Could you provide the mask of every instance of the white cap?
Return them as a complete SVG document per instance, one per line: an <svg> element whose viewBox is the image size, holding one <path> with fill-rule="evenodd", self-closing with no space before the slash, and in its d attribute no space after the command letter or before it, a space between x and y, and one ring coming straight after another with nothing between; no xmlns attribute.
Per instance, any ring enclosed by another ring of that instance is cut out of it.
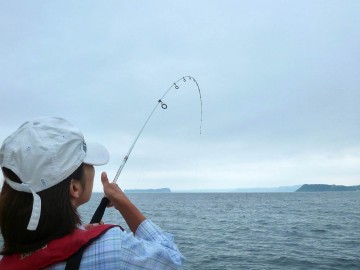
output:
<svg viewBox="0 0 360 270"><path fill-rule="evenodd" d="M31 217L28 226L27 230L36 230L40 218L41 210L41 201L39 195L36 193L49 188L59 183L68 177L83 163L94 165L102 165L107 163L109 159L109 154L105 147L100 144L95 143L85 142L83 135L80 130L64 119L55 117L43 117L26 122L18 128L15 132L5 139L0 150L0 166L5 167L11 170L19 177L22 182L21 184L17 183L6 178L5 181L14 189L18 191L32 193L34 199Z"/></svg>

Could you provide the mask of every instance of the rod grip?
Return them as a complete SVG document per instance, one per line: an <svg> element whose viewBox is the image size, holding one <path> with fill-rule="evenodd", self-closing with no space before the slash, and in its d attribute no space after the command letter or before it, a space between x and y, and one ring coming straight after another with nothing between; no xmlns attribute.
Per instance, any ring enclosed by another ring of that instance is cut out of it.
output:
<svg viewBox="0 0 360 270"><path fill-rule="evenodd" d="M102 219L106 208L110 201L109 200L107 197L103 197L93 216L91 219L90 224L95 223L99 223Z"/></svg>

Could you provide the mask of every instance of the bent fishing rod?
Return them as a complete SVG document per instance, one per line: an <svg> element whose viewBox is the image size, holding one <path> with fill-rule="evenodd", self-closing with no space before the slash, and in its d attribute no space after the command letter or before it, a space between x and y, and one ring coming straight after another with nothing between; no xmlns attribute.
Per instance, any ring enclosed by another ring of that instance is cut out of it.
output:
<svg viewBox="0 0 360 270"><path fill-rule="evenodd" d="M179 83L185 83L188 79L188 81L192 81L195 83L199 93L200 103L200 135L202 130L202 100L200 88L197 82L192 76L186 76L179 79L175 82L167 89L163 95L158 101L143 125L136 137L134 141L131 145L128 151L123 159L122 163L118 169L116 174L112 183L116 183L129 157L133 149L144 129L147 124L154 113L160 104L162 109L167 109L167 105L164 101L164 99L169 92L173 89L180 89ZM99 223L102 219L106 208L109 203L110 202L108 198L104 196L91 219L90 223Z"/></svg>

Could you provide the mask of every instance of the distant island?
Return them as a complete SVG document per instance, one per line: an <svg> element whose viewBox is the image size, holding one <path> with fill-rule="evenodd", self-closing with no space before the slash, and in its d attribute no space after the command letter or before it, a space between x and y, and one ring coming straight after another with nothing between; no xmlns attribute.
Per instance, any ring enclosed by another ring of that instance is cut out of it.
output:
<svg viewBox="0 0 360 270"><path fill-rule="evenodd" d="M168 188L161 188L157 189L125 189L124 193L171 193L171 190Z"/></svg>
<svg viewBox="0 0 360 270"><path fill-rule="evenodd" d="M333 185L321 184L305 184L300 187L300 188L295 191L298 192L324 192L343 191L360 191L360 185L354 186Z"/></svg>

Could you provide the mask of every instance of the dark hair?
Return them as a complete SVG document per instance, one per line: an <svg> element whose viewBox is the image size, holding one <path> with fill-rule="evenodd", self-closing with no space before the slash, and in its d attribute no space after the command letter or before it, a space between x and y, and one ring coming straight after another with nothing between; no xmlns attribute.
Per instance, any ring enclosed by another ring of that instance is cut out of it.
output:
<svg viewBox="0 0 360 270"><path fill-rule="evenodd" d="M0 197L0 225L1 231L4 241L4 245L0 254L5 255L16 253L21 253L32 252L42 247L52 240L66 235L72 232L81 221L76 208L72 205L69 188L70 188L71 179L75 179L81 182L82 187L85 183L83 177L83 164L70 176L56 185L37 194L41 197L41 215L37 229L34 231L27 230L27 226L31 215L33 202L33 197L31 193L20 192L13 189L4 181ZM15 182L22 183L15 173L6 168L2 168L5 176Z"/></svg>

